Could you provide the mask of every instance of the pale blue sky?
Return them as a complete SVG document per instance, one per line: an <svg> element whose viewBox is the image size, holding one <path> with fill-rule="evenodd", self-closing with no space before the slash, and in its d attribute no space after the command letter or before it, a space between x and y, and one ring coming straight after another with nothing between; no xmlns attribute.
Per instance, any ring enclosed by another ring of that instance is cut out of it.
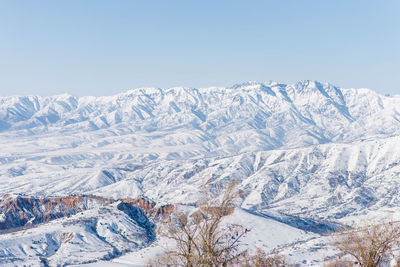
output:
<svg viewBox="0 0 400 267"><path fill-rule="evenodd" d="M107 1L95 0L44 1L0 0L0 95L29 94L51 95L67 92L77 95L110 95L136 87L161 87L184 86L200 87L215 86L229 86L238 82L274 80L288 83L308 79L326 81L344 87L367 87L382 93L400 94L400 0L316 0L234 1L213 0L189 1L163 0L157 1L111 0Z"/></svg>

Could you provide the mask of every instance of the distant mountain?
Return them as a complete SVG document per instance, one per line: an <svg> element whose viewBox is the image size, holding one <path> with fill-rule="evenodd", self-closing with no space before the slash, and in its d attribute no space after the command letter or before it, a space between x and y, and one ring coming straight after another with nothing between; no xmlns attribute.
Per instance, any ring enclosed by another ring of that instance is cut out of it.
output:
<svg viewBox="0 0 400 267"><path fill-rule="evenodd" d="M142 196L161 205L178 203L192 206L199 195L201 185L207 183L213 195L220 193L228 182L237 180L243 197L239 205L242 209L239 214L249 213L262 218L262 222L274 222L295 228L304 239L302 253L311 253L318 236L335 229L342 223L351 225L359 220L397 217L400 213L400 96L384 96L367 89L342 89L329 84L312 81L302 81L290 86L274 82L240 84L227 88L138 88L114 96L100 97L78 97L63 95L49 97L31 96L0 97L0 195L4 195L2 203L8 203L9 194L23 195L11 205L18 212L0 211L0 224L19 216L21 210L27 217L17 221L20 228L26 223L47 221L33 216L41 209L38 198L49 197L56 199L90 195L108 199L112 202L125 198L137 199ZM52 225L71 220L83 212L83 218L101 215L105 208L95 206L63 211L71 215L71 219L60 217L58 211L66 205L54 209ZM7 250L8 243L0 239L0 264L13 262L14 257L28 258L36 252L17 252L21 239L12 242L15 252ZM89 252L88 261L117 256L122 252L109 246L102 255ZM110 214L119 214L115 220L125 220L120 226L145 231L133 222L126 222L125 215L109 206ZM97 235L86 219L71 231L77 237L79 231ZM61 264L63 258L52 249L40 256ZM129 245L130 250L137 250L149 244L149 239L143 239L143 245ZM34 236L46 236L46 227L38 226ZM300 256L300 252L289 250L288 254ZM72 263L86 262L78 256ZM107 218L107 225L113 223L114 218ZM308 232L313 232L312 239L306 238ZM33 200L35 205L31 207L26 203ZM89 239L85 244L93 244Z"/></svg>
<svg viewBox="0 0 400 267"><path fill-rule="evenodd" d="M68 135L84 131L95 131L93 135L105 137L132 134L140 135L140 140L130 140L138 147L151 147L156 142L158 147L190 146L192 155L228 155L244 152L298 147L333 142L347 142L379 136L392 136L400 133L400 96L390 97L380 95L367 89L342 89L329 84L311 81L304 81L291 85L280 84L275 82L261 83L246 83L227 88L172 88L166 89L144 88L134 89L118 95L106 97L74 97L70 95L62 95L50 97L24 96L0 97L0 129L3 133L19 131L21 135L50 133ZM185 149L175 151L181 154Z"/></svg>

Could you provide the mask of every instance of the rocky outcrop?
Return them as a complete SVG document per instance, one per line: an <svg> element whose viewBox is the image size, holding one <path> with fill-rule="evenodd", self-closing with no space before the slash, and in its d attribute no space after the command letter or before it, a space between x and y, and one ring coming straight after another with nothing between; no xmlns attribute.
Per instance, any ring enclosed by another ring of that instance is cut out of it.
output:
<svg viewBox="0 0 400 267"><path fill-rule="evenodd" d="M132 219L136 222L136 224L145 229L146 229L147 236L149 240L154 240L155 238L155 233L154 231L155 227L154 223L151 222L145 214L142 209L136 207L129 203L123 202L122 202L117 205L118 209L122 211L126 214Z"/></svg>
<svg viewBox="0 0 400 267"><path fill-rule="evenodd" d="M157 221L162 220L166 218L171 214L174 209L174 206L169 204L165 205L157 206L155 202L143 197L140 197L135 199L127 198L123 199L122 202L124 203L128 203L134 206L138 207L142 209L146 215L148 217L154 221Z"/></svg>

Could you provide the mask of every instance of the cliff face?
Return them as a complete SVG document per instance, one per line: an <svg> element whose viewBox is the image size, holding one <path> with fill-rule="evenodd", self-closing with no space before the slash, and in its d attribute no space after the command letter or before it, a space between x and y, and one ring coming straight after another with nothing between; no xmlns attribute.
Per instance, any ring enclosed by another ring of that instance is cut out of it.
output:
<svg viewBox="0 0 400 267"><path fill-rule="evenodd" d="M76 195L72 196L39 198L26 196L17 196L5 195L0 201L0 230L5 230L48 222L55 219L71 216L97 206L104 206L119 201L95 196L80 196ZM169 214L174 209L172 205L157 207L155 202L142 198L136 199L125 199L120 202L129 205L138 209L137 213L149 218L153 220L157 220Z"/></svg>
<svg viewBox="0 0 400 267"><path fill-rule="evenodd" d="M147 217L153 220L153 221L157 221L162 220L166 218L171 214L174 209L174 206L169 204L165 205L157 206L155 202L145 198L141 197L135 199L127 198L126 198L121 201L124 203L128 203L134 206L138 207L143 210Z"/></svg>
<svg viewBox="0 0 400 267"><path fill-rule="evenodd" d="M39 198L19 196L7 196L0 201L0 210L2 214L2 219L0 222L0 229L3 230L26 225L27 224L36 224L50 221L51 220L75 214L87 209L86 201L80 196L71 196L63 198Z"/></svg>

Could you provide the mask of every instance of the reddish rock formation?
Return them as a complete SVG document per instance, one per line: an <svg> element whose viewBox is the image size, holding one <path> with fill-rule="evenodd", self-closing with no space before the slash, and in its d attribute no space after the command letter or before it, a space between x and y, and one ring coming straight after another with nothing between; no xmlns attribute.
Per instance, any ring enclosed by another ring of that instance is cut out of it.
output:
<svg viewBox="0 0 400 267"><path fill-rule="evenodd" d="M76 195L61 197L53 197L39 198L24 196L19 196L5 195L0 200L0 231L10 229L41 223L45 223L55 219L70 216L89 209L96 205L106 205L118 201L97 196L89 195ZM157 207L155 202L142 197L135 199L128 198L121 200L121 202L130 204L141 209L148 218L154 221L162 220L168 216L173 210L173 205L166 205Z"/></svg>
<svg viewBox="0 0 400 267"><path fill-rule="evenodd" d="M7 196L0 200L0 213L2 213L2 219L0 222L0 230L8 229L27 225L28 224L35 224L47 222L51 220L68 216L81 212L90 208L90 201L100 202L102 204L111 203L110 200L104 199L97 199L87 196L76 196L56 197L40 198L21 196Z"/></svg>

